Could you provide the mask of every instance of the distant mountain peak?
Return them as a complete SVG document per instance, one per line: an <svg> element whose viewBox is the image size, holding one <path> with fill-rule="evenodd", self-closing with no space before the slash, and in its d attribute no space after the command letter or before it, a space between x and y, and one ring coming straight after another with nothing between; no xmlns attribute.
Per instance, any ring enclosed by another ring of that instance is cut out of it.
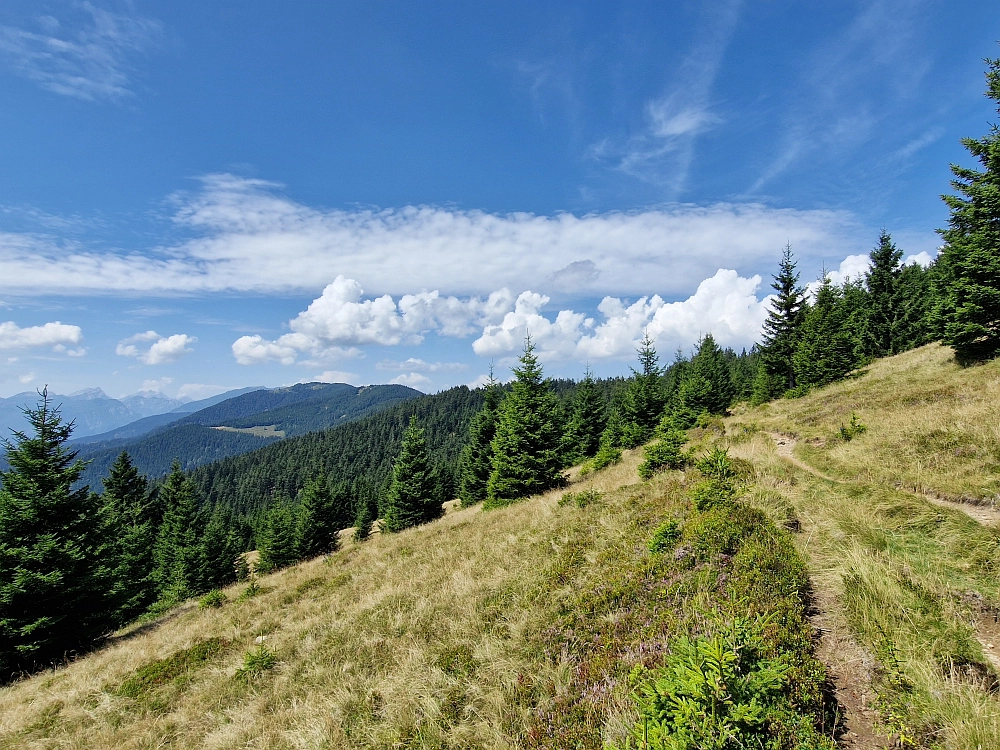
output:
<svg viewBox="0 0 1000 750"><path fill-rule="evenodd" d="M67 397L73 398L93 400L98 399L108 399L110 398L100 387L83 389L69 394Z"/></svg>

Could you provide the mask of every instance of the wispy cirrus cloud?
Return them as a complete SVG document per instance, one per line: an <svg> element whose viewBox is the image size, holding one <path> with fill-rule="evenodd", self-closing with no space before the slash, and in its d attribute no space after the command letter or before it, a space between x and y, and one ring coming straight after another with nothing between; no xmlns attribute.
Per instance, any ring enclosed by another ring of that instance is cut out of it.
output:
<svg viewBox="0 0 1000 750"><path fill-rule="evenodd" d="M162 28L158 21L133 14L119 14L100 8L89 2L72 3L63 18L46 15L35 17L34 28L0 25L0 56L11 70L53 93L85 100L118 99L131 94L132 58L148 49L161 36Z"/></svg>
<svg viewBox="0 0 1000 750"><path fill-rule="evenodd" d="M661 95L647 102L644 109L645 127L640 133L623 141L610 138L593 145L589 151L592 157L634 177L662 186L671 198L677 198L685 187L694 156L697 137L720 122L721 118L713 109L713 87L730 39L739 19L741 0L706 4L705 18L690 50L676 70L669 72L670 84Z"/></svg>

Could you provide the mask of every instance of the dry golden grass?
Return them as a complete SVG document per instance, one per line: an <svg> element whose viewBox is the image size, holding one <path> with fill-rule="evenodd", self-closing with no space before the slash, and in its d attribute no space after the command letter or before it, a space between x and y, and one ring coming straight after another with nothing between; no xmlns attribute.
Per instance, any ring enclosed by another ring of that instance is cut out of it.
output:
<svg viewBox="0 0 1000 750"><path fill-rule="evenodd" d="M987 649L994 613L1000 610L1000 532L971 519L956 506L942 509L920 492L981 499L995 497L999 483L1000 362L962 371L950 361L950 351L935 345L874 363L867 374L798 399L775 402L758 409L746 409L726 420L731 453L752 462L758 475L752 500L779 519L795 518L802 524L797 543L810 568L819 600L830 607L822 621L840 637L855 636L868 651L868 664L841 665L861 681L876 678L873 693L887 732L911 737L914 743L972 750L1000 747L1000 706ZM825 479L780 457L767 431L798 436L795 457L831 479ZM836 436L840 425L848 423L855 411L868 431L847 443ZM893 681L909 684L907 689L893 689Z"/></svg>
<svg viewBox="0 0 1000 750"><path fill-rule="evenodd" d="M860 377L824 388L799 399L781 399L757 409L747 410L728 423L738 431L737 423L754 424L766 430L791 433L801 438L797 454L819 469L835 476L880 484L899 484L922 491L989 502L1000 497L1000 360L978 367L963 369L954 364L951 349L934 343L898 356L877 361ZM839 426L848 424L854 412L869 431L848 443L838 439Z"/></svg>
<svg viewBox="0 0 1000 750"><path fill-rule="evenodd" d="M260 579L263 594L239 602L240 586L226 590L230 601L219 609L201 609L191 601L149 625L136 627L97 653L0 690L0 748L231 748L462 747L505 748L518 746L530 718L530 702L517 694L526 676L557 691L565 678L530 643L531 629L544 620L552 591L544 576L582 516L578 509L557 507L562 490L497 511L455 510L439 521L395 535L379 535L362 544L349 543L327 559L317 559ZM117 691L139 666L170 656L212 637L226 639L227 649L190 674L134 699ZM639 457L632 452L620 463L573 486L610 492L633 482ZM592 554L598 554L603 541L625 533L623 515L610 506L593 514ZM277 659L277 667L249 681L236 678L245 656L261 642Z"/></svg>

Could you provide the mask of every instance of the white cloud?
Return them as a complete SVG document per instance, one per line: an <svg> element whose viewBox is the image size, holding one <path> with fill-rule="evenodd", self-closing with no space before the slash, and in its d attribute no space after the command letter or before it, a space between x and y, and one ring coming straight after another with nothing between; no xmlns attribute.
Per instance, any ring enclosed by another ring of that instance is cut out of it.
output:
<svg viewBox="0 0 1000 750"><path fill-rule="evenodd" d="M702 282L693 296L683 301L665 303L660 296L644 297L630 304L618 298L606 297L598 307L603 319L599 324L582 314L569 310L561 310L551 322L540 313L549 298L529 292L522 293L513 310L500 325L488 326L472 347L480 356L495 356L513 353L521 349L526 331L530 333L542 358L588 360L633 357L639 341L646 331L654 339L660 352L664 354L678 347L688 348L701 336L711 333L722 346L749 347L755 342L767 313L770 298L758 299L757 294L761 281L761 277L742 278L734 270L720 269L714 276Z"/></svg>
<svg viewBox="0 0 1000 750"><path fill-rule="evenodd" d="M353 385L360 385L359 376L355 373L341 371L327 370L311 378L302 380L301 382L345 383Z"/></svg>
<svg viewBox="0 0 1000 750"><path fill-rule="evenodd" d="M34 372L30 372L19 376L18 381L22 384L29 384L34 380L36 376Z"/></svg>
<svg viewBox="0 0 1000 750"><path fill-rule="evenodd" d="M485 299L473 297L462 300L455 297L442 297L438 291L402 295L397 304L389 294L364 300L362 286L355 280L339 276L307 308L288 324L291 332L269 342L258 335L241 337L231 346L237 362L246 365L271 361L292 364L301 353L320 359L352 357L360 353L356 347L372 344L391 346L403 343L419 344L428 332L437 331L446 336L470 335L499 317L509 308L512 295L505 289L494 292Z"/></svg>
<svg viewBox="0 0 1000 750"><path fill-rule="evenodd" d="M130 94L128 58L147 48L159 35L161 27L157 21L132 15L118 14L94 7L90 2L73 3L74 10L79 10L78 17L60 20L50 16L42 16L36 19L39 29L35 30L0 25L0 55L15 72L54 93L86 100L116 99Z"/></svg>
<svg viewBox="0 0 1000 750"><path fill-rule="evenodd" d="M383 360L376 364L376 369L386 371L405 371L421 373L450 372L456 372L468 369L468 364L453 362L442 362L430 363L418 358L409 358L405 361Z"/></svg>
<svg viewBox="0 0 1000 750"><path fill-rule="evenodd" d="M167 377L163 377L158 379L150 379L144 380L140 389L140 392L154 392L159 393L173 382L173 378Z"/></svg>
<svg viewBox="0 0 1000 750"><path fill-rule="evenodd" d="M408 386L412 388L420 389L432 384L431 379L422 374L415 372L411 372L398 375L388 381L391 384L399 384Z"/></svg>
<svg viewBox="0 0 1000 750"><path fill-rule="evenodd" d="M935 258L926 251L922 251L916 254L908 256L903 260L903 265L910 265L917 264L926 269L933 261Z"/></svg>
<svg viewBox="0 0 1000 750"><path fill-rule="evenodd" d="M177 197L176 222L201 236L182 244L135 253L97 252L85 246L24 234L0 234L0 274L9 290L38 294L101 293L184 293L228 290L262 292L317 291L339 276L378 285L374 294L408 295L415 289L440 290L436 302L414 296L412 312L399 300L396 313L429 311L444 325L454 311L459 331L469 324L465 308L449 296L488 295L499 288L579 292L581 288L615 296L646 294L651 287L668 296L683 295L722 266L753 273L774 267L786 242L790 240L803 262L844 256L867 240L867 235L846 211L773 209L759 204L672 205L641 211L578 215L495 214L424 206L385 210L319 211L283 197L272 183L217 174L203 179L199 194Z"/></svg>
<svg viewBox="0 0 1000 750"><path fill-rule="evenodd" d="M58 321L46 323L40 326L20 327L12 321L0 322L0 350L33 348L38 347L51 347L58 352L66 352L73 356L79 356L79 350L67 351L66 345L78 345L82 339L82 331L79 326L64 324Z"/></svg>
<svg viewBox="0 0 1000 750"><path fill-rule="evenodd" d="M198 339L183 333L162 337L154 331L147 331L119 341L114 352L119 356L132 357L147 365L155 365L168 364L176 361L194 350L188 347ZM136 344L143 344L152 342L148 348L141 348Z"/></svg>

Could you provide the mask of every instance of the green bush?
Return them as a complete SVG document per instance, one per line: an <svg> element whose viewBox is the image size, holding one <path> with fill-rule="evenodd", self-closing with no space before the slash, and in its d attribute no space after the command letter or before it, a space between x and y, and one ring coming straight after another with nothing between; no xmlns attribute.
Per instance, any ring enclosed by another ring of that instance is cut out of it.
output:
<svg viewBox="0 0 1000 750"><path fill-rule="evenodd" d="M644 452L645 459L638 468L638 472L641 478L649 479L658 471L664 469L681 469L689 462L689 456L680 450L687 439L686 434L681 430L672 427L662 432L659 440L645 447Z"/></svg>
<svg viewBox="0 0 1000 750"><path fill-rule="evenodd" d="M140 667L114 691L119 695L132 698L138 698L187 674L226 649L229 643L219 638L212 638L197 643L190 648L179 651L165 658L151 662Z"/></svg>
<svg viewBox="0 0 1000 750"><path fill-rule="evenodd" d="M648 671L639 665L630 676L639 685L635 697L640 717L632 732L637 747L646 750L735 750L739 748L767 748L779 746L773 727L781 727L784 735L790 728L798 738L797 747L833 749L833 741L819 734L806 717L796 712L788 694L791 664L784 654L769 655L770 648L763 635L770 623L766 618L735 618L719 626L714 634L692 638L683 636L673 641L664 667Z"/></svg>
<svg viewBox="0 0 1000 750"><path fill-rule="evenodd" d="M665 552L673 548L681 535L681 531L678 522L674 519L670 519L657 527L653 534L648 546L650 552L656 554Z"/></svg>
<svg viewBox="0 0 1000 750"><path fill-rule="evenodd" d="M609 466L619 463L622 457L622 453L621 449L608 445L602 444L597 453L584 467L584 472L599 471Z"/></svg>

